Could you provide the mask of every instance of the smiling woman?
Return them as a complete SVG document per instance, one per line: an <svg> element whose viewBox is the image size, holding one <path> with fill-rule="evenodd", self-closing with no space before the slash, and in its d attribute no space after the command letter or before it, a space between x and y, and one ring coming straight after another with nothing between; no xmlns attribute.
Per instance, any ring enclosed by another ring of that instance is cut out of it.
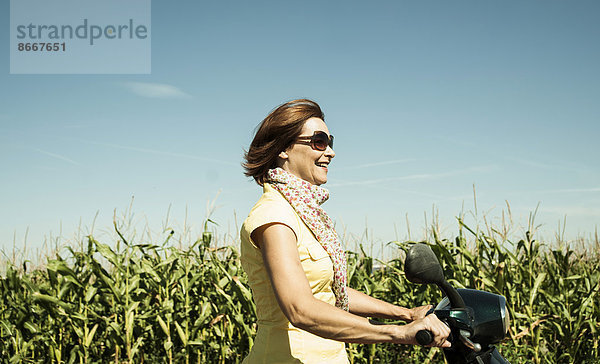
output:
<svg viewBox="0 0 600 364"><path fill-rule="evenodd" d="M430 306L408 309L378 300L347 287L346 258L342 245L333 227L333 222L321 206L329 197L329 192L320 185L327 182L328 167L335 156L332 137L324 120L324 115L317 103L306 99L292 100L276 108L262 121L245 156L245 174L254 178L263 188L263 194L248 215L241 228L241 262L247 274L257 309L258 335L245 363L348 363L344 342L371 343L386 342L416 344L415 335L419 330L428 329L435 335L433 346L449 346L447 339L450 330L433 315L425 316ZM364 317L399 319L413 322L403 326L374 324Z"/></svg>

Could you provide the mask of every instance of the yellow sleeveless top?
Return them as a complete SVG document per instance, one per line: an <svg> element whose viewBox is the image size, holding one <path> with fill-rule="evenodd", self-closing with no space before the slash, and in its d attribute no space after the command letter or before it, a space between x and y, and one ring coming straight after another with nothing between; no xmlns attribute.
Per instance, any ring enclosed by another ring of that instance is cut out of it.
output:
<svg viewBox="0 0 600 364"><path fill-rule="evenodd" d="M241 242L241 263L248 276L257 312L257 334L250 352L243 362L247 364L266 363L348 363L344 343L320 337L295 327L289 322L281 310L275 297L270 280L263 263L261 252L249 236L253 231L264 224L276 222L289 226L296 234L299 257L308 280L314 297L335 306L335 297L331 287L333 279L333 264L329 256L309 229L281 194L268 184L264 184L262 196L252 209L243 224L240 232Z"/></svg>

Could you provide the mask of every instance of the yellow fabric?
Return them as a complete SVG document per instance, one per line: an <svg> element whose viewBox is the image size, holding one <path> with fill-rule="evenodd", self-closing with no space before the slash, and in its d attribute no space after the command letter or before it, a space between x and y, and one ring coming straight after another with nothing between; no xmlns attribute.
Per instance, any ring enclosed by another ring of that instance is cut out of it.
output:
<svg viewBox="0 0 600 364"><path fill-rule="evenodd" d="M295 327L289 322L281 310L275 297L270 280L264 267L261 252L249 236L257 228L267 223L278 222L288 226L296 233L299 257L313 293L314 297L335 306L335 297L331 287L333 279L333 265L331 259L309 229L281 194L266 183L263 188L263 194L248 215L241 228L241 263L248 276L257 310L258 331L250 353L243 362L247 364L266 363L348 363L344 343L320 337Z"/></svg>

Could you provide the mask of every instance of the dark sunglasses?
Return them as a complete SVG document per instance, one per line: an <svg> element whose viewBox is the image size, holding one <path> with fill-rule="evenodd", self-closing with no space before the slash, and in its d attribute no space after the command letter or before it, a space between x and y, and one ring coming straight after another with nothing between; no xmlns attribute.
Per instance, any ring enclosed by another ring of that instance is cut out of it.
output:
<svg viewBox="0 0 600 364"><path fill-rule="evenodd" d="M312 136L302 136L298 137L298 143L311 145L312 149L320 151L325 151L328 146L333 149L333 143L334 139L333 135L329 135L322 131L315 131ZM305 140L299 140L303 138Z"/></svg>

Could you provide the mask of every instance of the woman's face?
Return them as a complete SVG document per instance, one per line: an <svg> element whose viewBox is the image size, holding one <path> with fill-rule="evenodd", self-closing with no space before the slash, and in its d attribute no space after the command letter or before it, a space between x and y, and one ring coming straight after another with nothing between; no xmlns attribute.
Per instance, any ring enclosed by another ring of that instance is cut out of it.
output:
<svg viewBox="0 0 600 364"><path fill-rule="evenodd" d="M335 154L333 150L328 146L325 151L314 150L311 146L306 143L295 143L279 155L283 162L280 167L294 175L315 185L320 185L327 182L327 178L328 166ZM300 136L305 137L309 137L313 135L315 131L322 131L329 135L329 131L324 121L319 118L310 118L304 124Z"/></svg>

